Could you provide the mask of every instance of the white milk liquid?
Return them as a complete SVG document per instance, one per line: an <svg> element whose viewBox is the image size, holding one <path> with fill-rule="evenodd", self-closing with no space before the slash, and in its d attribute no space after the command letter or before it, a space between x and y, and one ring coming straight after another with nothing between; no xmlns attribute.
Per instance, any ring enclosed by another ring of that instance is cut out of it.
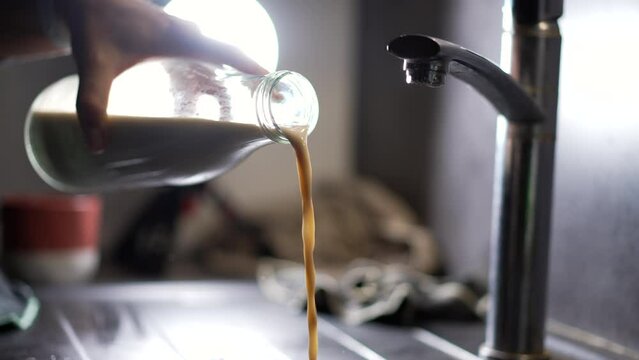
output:
<svg viewBox="0 0 639 360"><path fill-rule="evenodd" d="M168 184L181 185L196 183L212 178L226 171L257 148L270 142L261 132L259 126L255 125L201 119L110 116L107 122L107 146L102 154L92 154L85 144L76 115L72 113L55 113L33 112L29 136L30 156L38 161L39 172L50 185L65 191L79 191L101 190L107 188L164 185Z"/></svg>

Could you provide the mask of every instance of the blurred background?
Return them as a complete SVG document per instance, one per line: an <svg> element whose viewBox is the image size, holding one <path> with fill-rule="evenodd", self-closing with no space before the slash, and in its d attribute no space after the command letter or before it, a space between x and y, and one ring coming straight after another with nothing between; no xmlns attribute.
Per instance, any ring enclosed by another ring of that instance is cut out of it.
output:
<svg viewBox="0 0 639 360"><path fill-rule="evenodd" d="M324 233L337 243L341 237L380 234L351 228L349 224L378 229L375 222L398 218L423 230L428 254L418 261L420 270L483 283L487 277L496 111L472 89L452 78L444 89L406 87L400 61L386 53L385 45L402 33L423 33L450 40L499 63L502 27L502 1L489 0L418 1L414 0L259 0L272 18L279 38L279 68L297 71L312 81L320 101L320 121L309 140L318 200L318 247ZM556 160L549 298L550 327L569 326L639 352L639 323L636 314L639 304L639 102L639 4L634 0L597 1L593 0L565 1L560 27L563 35ZM207 210L200 200L197 215L184 216L187 206L180 202L172 254L186 253L219 233L225 207L229 206L246 229L248 223L281 240L269 252L295 240L299 222L299 196L293 152L288 146L272 145L259 150L236 168L210 183L216 206ZM0 195L51 192L30 167L23 145L23 122L32 99L49 83L75 71L69 56L41 61L6 64L0 68L0 117L3 123L0 133ZM210 261L219 264L203 272L173 264L156 275L129 273L113 265L118 262L118 249L139 223L143 210L171 189L145 189L102 194L103 210L99 245L103 260L96 279L135 278L193 278L225 275L212 245ZM345 219L350 210L368 214L372 208L376 215L368 223L355 215L352 224ZM388 210L378 210L378 201L391 203ZM363 253L353 252L355 257L380 253L369 249ZM301 253L301 243L292 245L290 253ZM294 235L281 235L277 229L293 230ZM240 269L233 276L247 275Z"/></svg>

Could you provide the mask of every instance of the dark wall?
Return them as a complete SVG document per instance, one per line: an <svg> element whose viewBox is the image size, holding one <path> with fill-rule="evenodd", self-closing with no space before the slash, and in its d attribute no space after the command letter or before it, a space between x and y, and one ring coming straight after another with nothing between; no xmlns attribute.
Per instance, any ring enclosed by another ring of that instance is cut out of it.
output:
<svg viewBox="0 0 639 360"><path fill-rule="evenodd" d="M488 259L487 245L489 233L492 185L495 121L496 113L488 103L459 81L450 78L444 88L436 89L406 85L401 61L385 53L386 43L398 35L406 33L421 33L441 37L472 49L493 60L498 60L501 29L501 4L497 1L392 1L362 1L362 33L360 105L358 133L358 169L361 173L377 177L399 193L423 215L425 221L433 230L442 245L446 262L454 273L474 274L487 272ZM466 251L458 251L459 244L464 244Z"/></svg>
<svg viewBox="0 0 639 360"><path fill-rule="evenodd" d="M417 209L424 211L423 197L428 186L424 173L432 160L427 155L432 151L435 129L438 125L437 121L441 94L425 89L406 87L400 61L386 52L386 46L389 41L403 33L424 32L440 35L445 17L432 15L445 13L445 2L427 2L404 0L390 2L381 0L361 1L360 21L361 25L359 94L359 124L357 128L357 147L356 164L359 172L377 177L401 194Z"/></svg>
<svg viewBox="0 0 639 360"><path fill-rule="evenodd" d="M639 349L639 162L639 17L639 3L634 0L617 0L606 2L584 0L565 2L565 13L561 21L563 40L550 277L549 314L552 319L603 337L630 348ZM405 196L423 215L424 222L432 228L443 249L445 261L451 274L486 277L494 149L495 111L473 91L452 78L444 89L410 88L404 84L399 62L379 50L390 38L408 31L427 33L454 41L495 61L499 60L501 28L501 1L458 0L454 1L363 1L361 112L359 117L358 162L360 172L378 177Z"/></svg>

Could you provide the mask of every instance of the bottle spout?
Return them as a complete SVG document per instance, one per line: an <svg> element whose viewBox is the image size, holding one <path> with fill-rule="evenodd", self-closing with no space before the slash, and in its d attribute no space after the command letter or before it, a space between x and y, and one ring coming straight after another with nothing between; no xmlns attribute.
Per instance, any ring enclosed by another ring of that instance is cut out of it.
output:
<svg viewBox="0 0 639 360"><path fill-rule="evenodd" d="M431 87L440 87L445 84L447 75L450 74L474 87L480 93L503 115L511 122L520 123L538 123L543 121L544 117L543 112L535 102L516 82L513 78L487 59L458 45L433 37L415 34L416 35L403 35L393 40L388 44L387 49L391 54L403 60L403 69L406 74L406 82L410 84L424 84Z"/></svg>

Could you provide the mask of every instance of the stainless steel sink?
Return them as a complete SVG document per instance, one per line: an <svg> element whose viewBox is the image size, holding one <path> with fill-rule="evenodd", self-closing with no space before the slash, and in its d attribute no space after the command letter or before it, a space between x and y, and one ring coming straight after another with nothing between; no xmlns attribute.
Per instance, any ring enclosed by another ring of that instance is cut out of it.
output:
<svg viewBox="0 0 639 360"><path fill-rule="evenodd" d="M208 282L180 282L40 288L37 293L43 305L36 323L26 331L4 329L0 334L0 359L57 359L81 360L124 359L206 359L297 360L307 358L306 314L268 302L253 282L221 281ZM322 316L319 323L320 359L330 360L357 359L378 360L383 359L476 360L474 353L484 338L484 325L480 322L433 322L421 327L400 327L373 323L360 326L347 326L328 316ZM565 342L551 340L547 342L551 347L558 345L573 356L565 359L612 359L577 347L570 348Z"/></svg>

